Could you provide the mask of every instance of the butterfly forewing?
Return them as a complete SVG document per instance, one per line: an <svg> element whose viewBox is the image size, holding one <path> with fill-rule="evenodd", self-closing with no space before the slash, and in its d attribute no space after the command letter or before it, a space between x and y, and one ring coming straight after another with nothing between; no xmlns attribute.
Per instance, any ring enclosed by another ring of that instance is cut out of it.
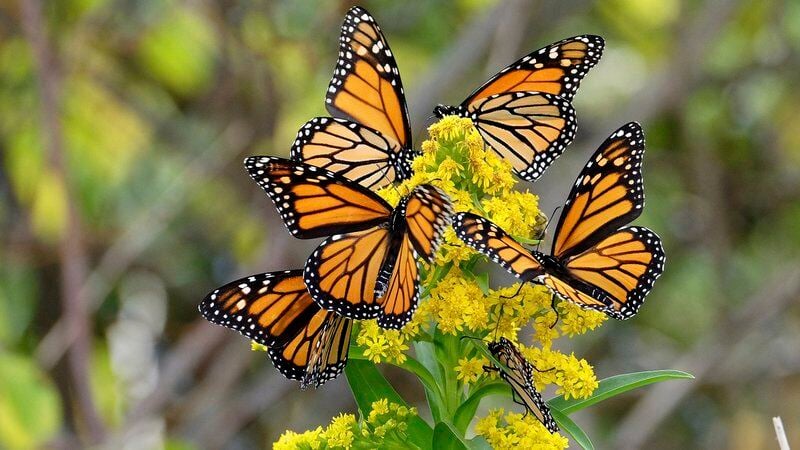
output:
<svg viewBox="0 0 800 450"><path fill-rule="evenodd" d="M326 97L326 105L329 112L335 117L351 120L374 129L378 131L404 148L411 148L409 123L405 98L396 62L386 40L374 19L367 11L359 7L353 7L349 11L342 26L338 61Z"/></svg>
<svg viewBox="0 0 800 450"><path fill-rule="evenodd" d="M480 98L469 105L470 116L486 143L511 164L515 171L521 178L531 181L538 179L545 170L564 150L574 139L576 128L575 112L569 102L555 95L533 92L519 92Z"/></svg>
<svg viewBox="0 0 800 450"><path fill-rule="evenodd" d="M459 238L472 248L484 254L523 281L531 281L543 273L541 264L533 255L518 242L508 235L495 224L479 216L469 213L459 213L454 217L453 226Z"/></svg>
<svg viewBox="0 0 800 450"><path fill-rule="evenodd" d="M569 101L575 94L581 81L590 68L598 63L604 48L604 41L600 36L584 35L565 39L533 52L508 66L480 87L463 102L461 106L468 107L474 101L497 94L515 92L533 91L557 95Z"/></svg>
<svg viewBox="0 0 800 450"><path fill-rule="evenodd" d="M283 346L302 329L319 309L308 293L302 279L302 271L288 271L253 275L229 283L212 292L201 302L199 309L202 315L210 322L230 328L257 342L267 346Z"/></svg>
<svg viewBox="0 0 800 450"><path fill-rule="evenodd" d="M635 121L625 125L615 132L605 141L588 162L576 181L565 204L555 232L552 255L562 260L590 247L610 233L627 224L639 216L644 204L644 193L641 167L644 151L644 136L641 128Z"/></svg>
<svg viewBox="0 0 800 450"><path fill-rule="evenodd" d="M245 159L245 166L251 177L257 182L273 201L290 233L297 237L306 239L326 236L347 231L363 230L386 222L391 214L392 208L376 194L361 186L331 172L314 166L277 157L256 156Z"/></svg>
<svg viewBox="0 0 800 450"><path fill-rule="evenodd" d="M581 281L588 283L601 289L609 295L605 298L612 300L606 312L619 319L626 319L636 314L644 299L651 289L655 281L663 272L665 256L660 237L645 227L625 227L607 237L582 253L568 259L565 264L570 274Z"/></svg>

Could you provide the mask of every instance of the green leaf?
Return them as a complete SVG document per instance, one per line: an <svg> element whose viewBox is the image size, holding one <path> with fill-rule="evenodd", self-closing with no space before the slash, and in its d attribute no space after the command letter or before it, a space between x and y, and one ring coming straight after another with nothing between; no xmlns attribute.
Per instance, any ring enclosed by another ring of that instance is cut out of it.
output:
<svg viewBox="0 0 800 450"><path fill-rule="evenodd" d="M674 379L691 379L695 378L691 374L677 370L656 370L617 375L601 380L598 387L590 397L583 399L573 399L567 400L562 396L547 401L551 408L556 409L567 415L607 399L640 387L659 382Z"/></svg>
<svg viewBox="0 0 800 450"><path fill-rule="evenodd" d="M387 362L389 364L393 365L409 372L416 376L425 387L434 391L434 392L438 389L436 381L430 371L418 361L411 357L407 357L403 363ZM354 360L360 360L369 361L367 357L363 355L363 348L359 347L351 347L350 353L347 359Z"/></svg>
<svg viewBox="0 0 800 450"><path fill-rule="evenodd" d="M560 431L568 435L579 445L585 450L593 450L594 448L592 442L584 431L565 414L555 409L551 409L551 414L560 427Z"/></svg>
<svg viewBox="0 0 800 450"><path fill-rule="evenodd" d="M438 422L434 430L433 435L432 448L438 450L465 450L470 449L468 445L448 423L444 422Z"/></svg>
<svg viewBox="0 0 800 450"><path fill-rule="evenodd" d="M485 296L489 293L489 277L488 273L482 273L475 276L474 280Z"/></svg>
<svg viewBox="0 0 800 450"><path fill-rule="evenodd" d="M510 388L508 384L501 382L493 382L482 386L470 394L469 396L457 409L453 419L454 425L460 432L465 433L474 416L478 406L483 398L490 395L503 395L510 396Z"/></svg>
<svg viewBox="0 0 800 450"><path fill-rule="evenodd" d="M385 398L390 402L406 406L405 402L378 370L373 363L363 360L353 360L348 362L345 372L355 400L363 416L371 411L372 403ZM429 449L433 433L432 428L423 420L418 415L409 420L408 433L409 441L423 449Z"/></svg>
<svg viewBox="0 0 800 450"><path fill-rule="evenodd" d="M21 356L0 352L0 448L37 448L43 445L57 434L61 425L61 406L58 394L54 386L31 360Z"/></svg>

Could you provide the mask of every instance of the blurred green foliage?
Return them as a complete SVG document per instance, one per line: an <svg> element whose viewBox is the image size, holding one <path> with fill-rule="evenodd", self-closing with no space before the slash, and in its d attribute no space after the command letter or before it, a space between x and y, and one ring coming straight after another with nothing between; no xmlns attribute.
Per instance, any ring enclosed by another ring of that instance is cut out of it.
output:
<svg viewBox="0 0 800 450"><path fill-rule="evenodd" d="M58 244L65 236L69 185L82 223L87 254L100 305L91 320L91 384L98 410L114 439L152 438L173 450L214 445L201 437L211 410L225 411L262 370L275 374L264 360L235 364L216 342L179 375L178 387L135 433L126 428L128 414L162 383L175 346L197 323L196 305L206 292L240 274L299 267L311 247L287 237L270 205L243 173L241 157L254 154L286 155L299 125L324 112L323 97L336 57L338 27L349 2L277 0L198 2L170 0L70 0L44 2L44 12L60 81L60 117L67 170L66 179L52 169L41 112L35 60L21 24L17 2L0 3L0 324L0 448L26 448L69 441L85 432L74 416L66 363L44 364L41 356L51 345L44 340L61 315ZM557 206L585 158L608 132L628 120L642 120L649 141L645 166L648 206L640 223L659 231L668 249L667 270L636 320L606 326L604 336L581 340L575 351L595 362L601 375L672 366L722 329L731 317L786 270L800 265L800 90L800 2L775 0L615 0L591 3L567 1L520 2L525 22L520 31L500 25L481 37L487 44L465 66L442 67L441 62L463 47L466 32L515 2L476 0L401 2L376 0L363 3L378 19L396 53L410 103L458 101L497 67L488 67L489 55L508 49L515 57L570 34L597 33L607 38L607 54L585 80L575 102L580 124L579 139L534 188L547 208ZM712 373L651 435L649 448L752 448L772 446L771 415L781 415L795 443L800 435L800 360L796 354L800 323L796 301L770 320L767 328L737 330L747 336ZM246 420L229 424L238 447L263 446L284 430L329 422L329 413L352 405L323 408L339 396L323 392L296 394L289 382L270 377L270 389L292 389L279 403L279 420L267 404L249 412ZM626 397L580 419L600 448L612 448L636 398ZM148 272L164 286L164 295L125 294L119 285L134 271ZM220 374L219 360L241 369L216 392L209 387L208 374ZM149 329L145 325L155 303L166 311L165 327ZM448 80L430 100L419 94L444 70ZM418 137L427 123L422 115L411 120ZM132 334L117 339L109 330L121 325ZM130 365L143 369L133 380L123 377Z"/></svg>

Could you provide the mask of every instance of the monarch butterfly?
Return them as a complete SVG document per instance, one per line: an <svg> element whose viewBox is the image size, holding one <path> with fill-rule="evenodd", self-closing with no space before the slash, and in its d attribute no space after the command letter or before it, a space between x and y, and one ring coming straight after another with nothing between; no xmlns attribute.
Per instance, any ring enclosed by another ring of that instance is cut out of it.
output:
<svg viewBox="0 0 800 450"><path fill-rule="evenodd" d="M600 147L588 162L576 181L566 202L555 232L551 256L528 250L488 220L469 213L458 214L454 220L454 227L459 237L470 246L485 254L521 280L543 284L559 296L586 308L599 310L616 319L626 319L636 314L644 299L663 270L665 257L660 238L647 228L626 225L640 215L644 202L643 182L641 170L644 147L644 136L640 126L633 122L625 125L611 135Z"/></svg>
<svg viewBox="0 0 800 450"><path fill-rule="evenodd" d="M409 178L412 173L410 163L414 156L407 107L397 65L387 42L374 18L364 8L354 7L348 11L342 26L338 61L326 95L326 108L334 118L315 118L306 123L299 131L291 152L292 158L336 172L371 189L379 189L395 181Z"/></svg>
<svg viewBox="0 0 800 450"><path fill-rule="evenodd" d="M268 347L268 355L279 372L289 379L299 380L303 389L311 385L317 387L338 376L346 365L349 347L352 321L320 308L312 299L305 286L301 269L252 275L229 283L210 293L199 305L199 311L210 322L235 330L252 340Z"/></svg>
<svg viewBox="0 0 800 450"><path fill-rule="evenodd" d="M437 105L434 111L435 116L455 115L470 118L488 145L502 157L507 159L520 177L529 181L535 181L573 140L576 128L575 113L570 103L583 77L600 60L605 42L600 36L582 35L559 41L529 54L505 68L473 92L458 106Z"/></svg>
<svg viewBox="0 0 800 450"><path fill-rule="evenodd" d="M272 199L290 233L296 237L306 239L327 236L308 259L305 266L304 279L312 298L323 308L354 319L377 319L380 326L386 328L400 328L410 320L418 301L418 255L428 262L432 259L445 226L449 224L452 212L449 199L437 188L430 185L420 185L400 201L394 209L375 193L332 172L310 165L281 158L260 156L247 158L244 163L250 175Z"/></svg>
<svg viewBox="0 0 800 450"><path fill-rule="evenodd" d="M513 398L515 402L525 407L527 412L531 413L552 433L560 431L540 393L535 389L533 379L533 365L525 359L517 347L506 338L502 337L498 341L490 342L487 347L492 354L504 366L485 366L484 370L498 372L501 378L511 386Z"/></svg>

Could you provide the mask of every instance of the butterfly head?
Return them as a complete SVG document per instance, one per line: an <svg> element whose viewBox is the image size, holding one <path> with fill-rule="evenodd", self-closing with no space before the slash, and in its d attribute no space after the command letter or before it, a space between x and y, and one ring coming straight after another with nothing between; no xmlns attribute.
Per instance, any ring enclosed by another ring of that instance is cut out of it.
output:
<svg viewBox="0 0 800 450"><path fill-rule="evenodd" d="M451 106L439 104L434 109L434 115L438 118L442 118L449 115L466 116L466 110L461 106Z"/></svg>

